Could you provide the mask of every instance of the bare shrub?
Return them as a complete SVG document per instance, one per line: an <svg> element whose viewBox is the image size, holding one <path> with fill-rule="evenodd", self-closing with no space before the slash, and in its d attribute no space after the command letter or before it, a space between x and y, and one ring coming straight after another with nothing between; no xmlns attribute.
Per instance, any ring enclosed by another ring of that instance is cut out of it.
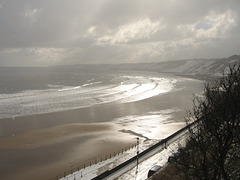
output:
<svg viewBox="0 0 240 180"><path fill-rule="evenodd" d="M184 151L180 153L179 157L176 160L177 168L184 173L187 179L233 179L237 178L232 175L240 170L238 165L234 166L234 162L236 165L236 160L239 160L239 154L234 152L239 152L240 138L240 66L234 65L236 66L229 67L228 73L224 73L222 77L214 82L205 85L204 94L204 98L195 98L194 101L193 110L188 112L187 124L195 122L195 127L189 129L190 138Z"/></svg>

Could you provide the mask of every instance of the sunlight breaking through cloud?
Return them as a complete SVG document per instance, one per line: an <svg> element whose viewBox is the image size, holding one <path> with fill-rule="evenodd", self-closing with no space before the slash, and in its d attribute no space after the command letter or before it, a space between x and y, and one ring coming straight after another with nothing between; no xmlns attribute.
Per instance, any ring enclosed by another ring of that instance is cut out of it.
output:
<svg viewBox="0 0 240 180"><path fill-rule="evenodd" d="M150 19L146 18L146 19L141 20L121 26L118 29L115 33L110 33L112 34L101 36L103 37L98 38L98 45L111 44L126 43L130 41L138 40L143 39L147 39L154 34L159 30L160 30L166 27L163 25L162 25L161 21L156 22L152 22Z"/></svg>
<svg viewBox="0 0 240 180"><path fill-rule="evenodd" d="M185 30L192 32L195 38L225 38L229 30L235 26L236 24L235 18L236 18L234 14L231 10L228 10L221 14L219 14L212 12L210 13L201 20L193 24L187 25L181 25L178 27L179 29L184 31Z"/></svg>

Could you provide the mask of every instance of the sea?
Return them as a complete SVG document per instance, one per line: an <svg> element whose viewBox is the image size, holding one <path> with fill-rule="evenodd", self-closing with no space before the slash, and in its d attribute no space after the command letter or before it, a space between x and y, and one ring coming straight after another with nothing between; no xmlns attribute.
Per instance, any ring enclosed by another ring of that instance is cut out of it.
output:
<svg viewBox="0 0 240 180"><path fill-rule="evenodd" d="M159 127L165 127L162 131L168 131L166 125L180 123L176 125L179 128L183 126L186 113L186 109L191 108L193 96L202 92L203 81L181 77L171 74L144 71L128 70L94 65L72 65L70 66L40 67L30 67L26 68L20 67L0 67L0 126L3 121L13 120L18 117L62 111L85 108L89 109L87 116L85 114L84 119L79 118L79 122L99 122L110 121L119 124L123 127L122 131L136 133L147 138L158 138L154 135L154 131L159 131ZM6 130L1 126L1 135L7 134Z"/></svg>

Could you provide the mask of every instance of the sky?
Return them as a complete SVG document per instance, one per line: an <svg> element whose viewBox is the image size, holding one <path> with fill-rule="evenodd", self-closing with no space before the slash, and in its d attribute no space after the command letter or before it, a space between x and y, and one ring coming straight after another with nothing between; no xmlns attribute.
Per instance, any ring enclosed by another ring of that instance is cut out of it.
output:
<svg viewBox="0 0 240 180"><path fill-rule="evenodd" d="M109 64L151 62L158 62L182 59L203 58L215 58L228 57L235 54L240 54L240 0L119 0L0 0L0 66L46 66L70 64Z"/></svg>

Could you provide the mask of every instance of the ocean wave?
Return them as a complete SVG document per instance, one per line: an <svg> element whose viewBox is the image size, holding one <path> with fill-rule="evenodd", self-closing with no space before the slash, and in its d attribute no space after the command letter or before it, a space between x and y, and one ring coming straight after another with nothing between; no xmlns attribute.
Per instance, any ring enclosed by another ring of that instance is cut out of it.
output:
<svg viewBox="0 0 240 180"><path fill-rule="evenodd" d="M79 86L74 86L54 85L48 84L48 89L40 90L29 90L13 94L0 94L0 118L5 118L10 117L44 113L78 108L91 106L106 103L125 103L134 102L142 100L170 91L174 88L174 84L176 80L171 78L167 78L143 76L133 76L129 75L127 76L116 76L111 79L107 82L103 83L103 81L95 81L95 79L91 79L84 84Z"/></svg>

